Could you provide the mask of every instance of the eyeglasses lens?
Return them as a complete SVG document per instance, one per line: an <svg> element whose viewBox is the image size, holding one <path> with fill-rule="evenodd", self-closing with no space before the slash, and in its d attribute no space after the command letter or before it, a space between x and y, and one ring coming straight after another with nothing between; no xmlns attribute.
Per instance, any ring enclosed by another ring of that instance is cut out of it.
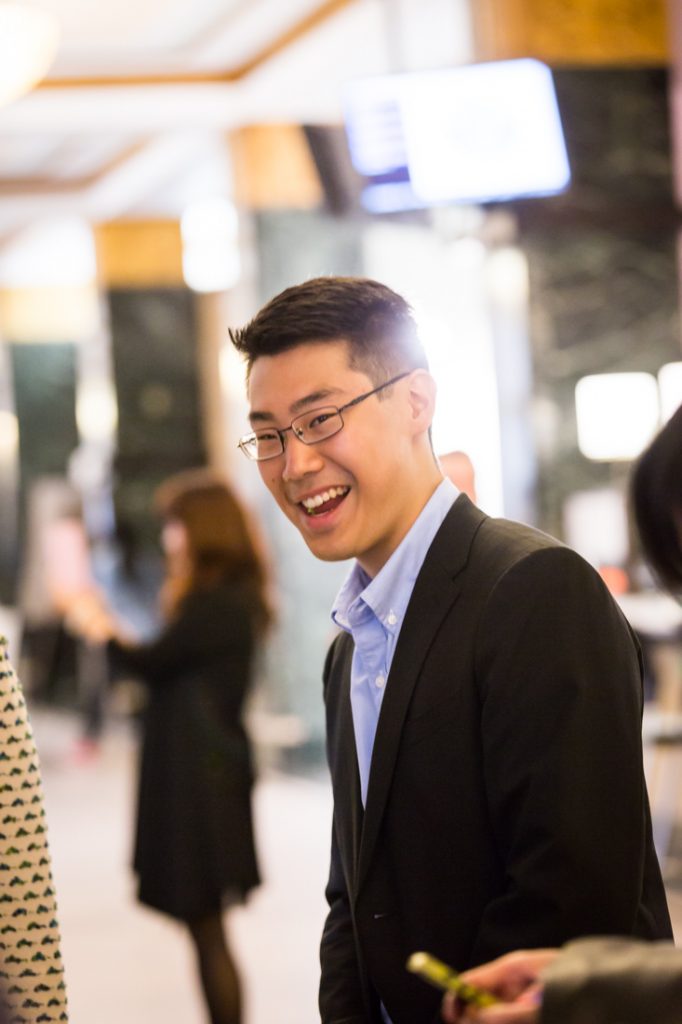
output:
<svg viewBox="0 0 682 1024"><path fill-rule="evenodd" d="M292 427L297 437L305 443L312 444L325 439L331 436L342 428L343 422L338 409L334 407L314 409L292 421Z"/></svg>

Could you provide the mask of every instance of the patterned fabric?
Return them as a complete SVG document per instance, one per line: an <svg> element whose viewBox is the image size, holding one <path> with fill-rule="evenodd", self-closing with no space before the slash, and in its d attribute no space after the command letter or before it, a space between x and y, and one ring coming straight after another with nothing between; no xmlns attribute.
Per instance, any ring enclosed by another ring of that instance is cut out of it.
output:
<svg viewBox="0 0 682 1024"><path fill-rule="evenodd" d="M68 1020L55 897L48 846L39 762L21 686L8 659L5 639L0 636L0 995L6 1000L9 1024L45 1024Z"/></svg>

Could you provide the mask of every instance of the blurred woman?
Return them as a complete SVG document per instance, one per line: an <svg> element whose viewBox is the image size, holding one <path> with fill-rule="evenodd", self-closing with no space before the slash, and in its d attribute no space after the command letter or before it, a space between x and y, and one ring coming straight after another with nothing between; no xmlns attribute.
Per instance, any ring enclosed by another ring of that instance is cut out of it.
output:
<svg viewBox="0 0 682 1024"><path fill-rule="evenodd" d="M253 835L251 800L253 773L250 745L242 723L243 704L250 685L255 650L268 620L264 569L253 542L243 510L225 481L209 471L193 471L171 478L158 491L156 503L163 520L162 538L167 570L160 598L166 626L155 641L141 646L126 641L108 616L92 615L86 630L92 639L106 640L115 663L146 683L149 699L144 715L134 865L139 881L139 901L184 922L196 948L202 985L212 1024L237 1024L241 1019L240 979L223 930L223 909L242 899L260 882Z"/></svg>

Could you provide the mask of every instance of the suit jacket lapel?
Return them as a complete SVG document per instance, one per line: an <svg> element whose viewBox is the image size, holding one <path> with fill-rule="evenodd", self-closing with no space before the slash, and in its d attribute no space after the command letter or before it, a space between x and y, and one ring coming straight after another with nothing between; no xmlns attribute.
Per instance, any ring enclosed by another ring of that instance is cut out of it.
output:
<svg viewBox="0 0 682 1024"><path fill-rule="evenodd" d="M350 635L342 634L337 642L341 645L340 663L338 674L340 685L335 688L335 705L332 714L336 724L334 732L335 738L334 746L330 750L330 763L336 812L346 825L343 829L337 829L337 839L342 860L349 875L346 879L350 893L355 891L363 814L350 696L350 681L353 644Z"/></svg>
<svg viewBox="0 0 682 1024"><path fill-rule="evenodd" d="M403 724L418 676L432 641L444 618L457 598L461 588L460 574L466 563L472 540L485 516L464 495L460 495L447 515L432 544L416 581L399 636L382 704L374 745L359 856L357 890L361 886L374 850L399 748Z"/></svg>

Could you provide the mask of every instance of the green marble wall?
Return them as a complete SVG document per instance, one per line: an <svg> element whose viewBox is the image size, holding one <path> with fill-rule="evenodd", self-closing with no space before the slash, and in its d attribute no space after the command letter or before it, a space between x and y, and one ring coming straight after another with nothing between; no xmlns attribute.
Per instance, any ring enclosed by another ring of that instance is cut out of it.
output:
<svg viewBox="0 0 682 1024"><path fill-rule="evenodd" d="M537 406L536 443L539 454L537 501L539 525L553 534L562 535L561 509L570 492L608 484L624 486L630 465L590 462L578 452L574 398L575 383L585 374L637 370L655 373L663 363L681 358L678 304L678 275L676 253L679 216L673 204L667 73L661 69L581 70L555 71L555 80L573 175L570 191L561 196L515 204L520 226L520 244L529 259L531 340L534 370L534 399Z"/></svg>
<svg viewBox="0 0 682 1024"><path fill-rule="evenodd" d="M10 346L11 368L14 392L14 404L19 426L19 531L20 547L25 538L26 516L26 497L34 480L42 476L65 476L69 457L79 443L75 412L76 386L76 346L69 343L29 343Z"/></svg>
<svg viewBox="0 0 682 1024"><path fill-rule="evenodd" d="M108 298L113 365L119 413L114 475L114 497L117 519L125 524L143 547L156 547L158 524L150 511L154 490L163 479L179 470L204 464L206 455L203 439L198 378L196 334L193 294L185 288L162 289L120 289L109 291Z"/></svg>

